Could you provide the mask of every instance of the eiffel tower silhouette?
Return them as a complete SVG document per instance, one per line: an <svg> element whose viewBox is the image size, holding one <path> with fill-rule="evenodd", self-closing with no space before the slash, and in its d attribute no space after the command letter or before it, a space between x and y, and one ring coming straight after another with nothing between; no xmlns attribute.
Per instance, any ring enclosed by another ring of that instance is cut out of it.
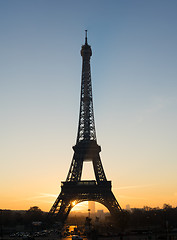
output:
<svg viewBox="0 0 177 240"><path fill-rule="evenodd" d="M93 201L98 202L104 205L110 212L113 217L116 217L121 212L121 208L114 195L111 189L111 181L107 181L107 180L102 164L99 153L101 152L101 147L97 143L93 109L92 86L91 81L90 60L92 53L91 47L87 44L87 29L85 32L85 44L81 47L82 65L81 94L80 97L80 110L77 139L75 147L73 146L74 153L70 168L67 176L66 181L61 183L61 191L59 195L51 208L49 212L49 217L56 217L57 220L64 223L71 209L77 204L84 201ZM83 164L84 161L92 161L96 180L82 181L81 179Z"/></svg>

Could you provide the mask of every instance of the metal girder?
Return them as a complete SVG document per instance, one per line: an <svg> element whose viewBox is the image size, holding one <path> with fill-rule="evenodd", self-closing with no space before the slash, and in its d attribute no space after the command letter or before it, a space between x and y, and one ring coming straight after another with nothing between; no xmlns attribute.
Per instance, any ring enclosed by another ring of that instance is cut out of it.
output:
<svg viewBox="0 0 177 240"><path fill-rule="evenodd" d="M74 154L70 168L67 176L66 181L80 181L81 179L83 163L85 161L92 161L96 180L98 182L107 180L104 171L101 161L99 153L101 151L101 147L95 142L97 141L90 140L89 142L85 142L85 141L77 143L73 148L74 152Z"/></svg>

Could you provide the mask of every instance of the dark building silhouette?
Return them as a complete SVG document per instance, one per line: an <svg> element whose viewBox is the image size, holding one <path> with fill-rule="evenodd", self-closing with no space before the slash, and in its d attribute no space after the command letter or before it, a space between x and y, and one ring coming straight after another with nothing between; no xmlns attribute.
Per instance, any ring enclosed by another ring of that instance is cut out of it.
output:
<svg viewBox="0 0 177 240"><path fill-rule="evenodd" d="M90 47L87 42L87 32L86 30L85 43L81 48L82 64L81 94L80 97L80 111L78 129L76 144L73 148L74 153L70 168L65 182L62 182L61 187L61 192L57 198L49 212L49 217L56 217L57 220L63 222L65 221L71 209L78 203L85 201L94 201L98 202L102 204L110 211L111 215L116 216L121 212L121 208L115 197L112 192L111 187L111 181L107 181L106 177L99 154L102 148L97 144L94 116L93 106L92 89L91 77L90 64L90 59L92 55L92 51ZM83 164L84 161L90 161L93 163L93 167L95 176L95 180L87 181L82 181L81 179Z"/></svg>
<svg viewBox="0 0 177 240"><path fill-rule="evenodd" d="M96 214L95 213L95 202L91 201L89 201L88 204L88 209L90 209L91 216L92 215Z"/></svg>

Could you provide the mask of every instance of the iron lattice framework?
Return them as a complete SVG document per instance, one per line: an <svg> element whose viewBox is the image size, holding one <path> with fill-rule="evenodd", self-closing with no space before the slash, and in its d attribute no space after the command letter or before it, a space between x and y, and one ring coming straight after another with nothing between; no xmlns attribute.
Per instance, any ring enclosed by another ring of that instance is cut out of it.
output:
<svg viewBox="0 0 177 240"><path fill-rule="evenodd" d="M80 106L80 110L79 123L78 128L77 143L81 141L85 141L90 142L88 141L92 140L96 141L96 133L94 119L93 105L92 90L91 78L90 63L90 57L92 56L92 52L91 48L87 43L87 36L85 42L85 45L82 46L81 52L82 60L83 60L82 65L82 76L81 87Z"/></svg>
<svg viewBox="0 0 177 240"><path fill-rule="evenodd" d="M104 205L110 212L113 216L117 216L120 212L121 208L111 190L111 181L107 181L105 173L101 162L100 155L101 147L97 143L95 126L93 106L92 89L91 76L90 63L90 59L92 55L92 51L90 47L87 42L87 32L86 30L85 43L81 48L82 64L81 94L80 99L80 111L77 137L76 144L73 148L74 153L70 168L65 182L62 182L61 188L61 192L52 207L49 212L49 216L55 216L59 221L64 222L66 219L71 209L78 203L84 201L95 201L100 203ZM82 170L84 161L92 161L96 180L90 181L81 181Z"/></svg>

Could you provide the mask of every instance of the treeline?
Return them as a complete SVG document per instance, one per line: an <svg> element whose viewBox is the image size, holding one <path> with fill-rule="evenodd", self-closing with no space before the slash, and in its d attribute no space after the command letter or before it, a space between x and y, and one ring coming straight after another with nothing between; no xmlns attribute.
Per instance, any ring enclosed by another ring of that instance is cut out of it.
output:
<svg viewBox="0 0 177 240"><path fill-rule="evenodd" d="M33 222L44 222L46 218L47 214L47 213L42 211L39 207L35 206L33 208L32 206L29 210L25 211L4 210L0 210L0 226L9 227L13 227L19 225L28 225L32 223Z"/></svg>
<svg viewBox="0 0 177 240"><path fill-rule="evenodd" d="M164 203L163 209L157 208L144 207L143 209L132 209L129 211L124 211L122 218L122 222L119 224L122 224L122 228L135 228L133 229L140 228L153 229L154 227L158 228L157 227L165 229L172 229L177 228L177 207L175 208L174 209L171 205L165 204Z"/></svg>
<svg viewBox="0 0 177 240"><path fill-rule="evenodd" d="M133 228L141 228L139 227L150 228L156 227L158 226L165 229L166 228L170 229L171 228L177 228L177 207L173 209L172 205L164 204L163 209L157 208L144 207L143 209L132 209L129 211L124 210L122 215L120 217L119 224L119 226L120 224L122 229ZM31 223L40 222L45 223L45 222L47 218L47 213L42 211L39 207L35 206L28 209L30 210L24 211L2 210L0 210L0 226L9 227L11 227L19 225L30 225ZM79 217L76 219L79 220ZM91 221L94 222L94 220Z"/></svg>

